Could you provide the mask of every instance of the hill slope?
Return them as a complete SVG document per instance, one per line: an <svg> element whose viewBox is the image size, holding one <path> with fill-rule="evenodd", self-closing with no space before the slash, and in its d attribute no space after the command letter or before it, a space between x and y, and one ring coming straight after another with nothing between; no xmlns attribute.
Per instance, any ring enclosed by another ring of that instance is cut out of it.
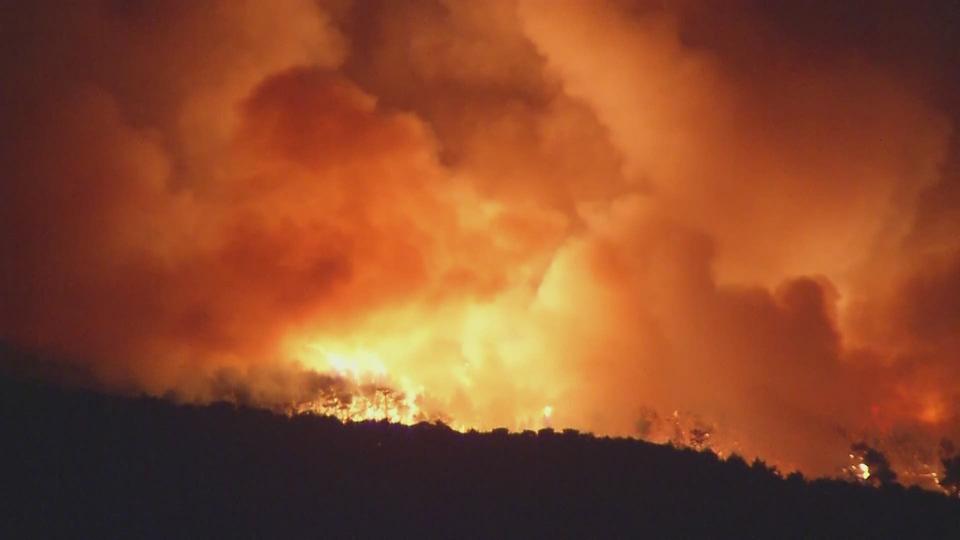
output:
<svg viewBox="0 0 960 540"><path fill-rule="evenodd" d="M670 448L632 440L596 438L573 433L460 434L438 425L399 426L382 423L341 424L328 418L305 416L291 418L226 404L181 406L157 399L112 397L86 391L66 390L7 377L0 379L0 434L3 474L2 536L139 537L305 537L406 535L416 533L429 536L692 536L843 536L960 537L960 503L936 494L899 488L874 489L833 481L803 482L799 477L783 480L759 464L748 466L740 460L720 461L712 454Z"/></svg>

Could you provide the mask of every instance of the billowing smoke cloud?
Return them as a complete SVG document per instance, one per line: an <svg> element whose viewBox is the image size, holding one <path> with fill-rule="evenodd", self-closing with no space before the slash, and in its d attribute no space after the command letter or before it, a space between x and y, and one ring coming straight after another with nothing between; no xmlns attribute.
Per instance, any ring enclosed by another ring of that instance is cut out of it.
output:
<svg viewBox="0 0 960 540"><path fill-rule="evenodd" d="M834 475L854 440L875 440L903 467L934 461L934 442L955 429L960 376L960 205L954 137L956 45L949 36L949 12L937 5L905 12L891 4L864 13L823 1L775 9L765 3L516 1L316 2L116 2L104 0L72 5L35 1L2 14L5 121L0 129L3 182L0 186L0 339L85 368L105 387L199 400L227 398L279 408L322 400L348 408L352 395L405 395L396 418L442 417L462 427L567 425L602 433L663 437L692 421L722 450L758 454L784 467Z"/></svg>

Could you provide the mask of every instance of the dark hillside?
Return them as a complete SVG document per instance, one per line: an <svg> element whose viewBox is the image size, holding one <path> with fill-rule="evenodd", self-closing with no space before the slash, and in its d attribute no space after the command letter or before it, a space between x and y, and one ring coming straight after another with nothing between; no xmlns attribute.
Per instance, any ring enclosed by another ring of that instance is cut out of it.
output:
<svg viewBox="0 0 960 540"><path fill-rule="evenodd" d="M384 423L341 424L328 418L305 416L291 418L232 405L180 406L158 399L112 397L91 392L61 389L5 376L0 383L0 439L3 445L3 537L225 537L438 536L609 537L613 536L912 537L960 537L960 503L937 494L899 487L875 489L834 481L803 482L798 476L783 480L758 463L751 467L739 460L719 461L714 454L675 449L632 440L597 438L576 433L460 434L440 425L401 426Z"/></svg>

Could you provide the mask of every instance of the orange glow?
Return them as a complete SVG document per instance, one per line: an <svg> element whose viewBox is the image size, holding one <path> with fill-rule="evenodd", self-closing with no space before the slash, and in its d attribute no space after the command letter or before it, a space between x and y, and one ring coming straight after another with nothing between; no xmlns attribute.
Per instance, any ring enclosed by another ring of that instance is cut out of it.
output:
<svg viewBox="0 0 960 540"><path fill-rule="evenodd" d="M736 15L707 3L552 0L349 2L212 0L214 9L188 2L177 8L71 7L63 17L30 19L27 64L4 75L16 117L0 126L0 154L8 161L0 187L0 340L62 360L110 390L144 392L197 402L230 399L284 411L329 414L344 420L445 421L459 430L568 428L735 453L813 474L870 474L845 462L851 440L874 440L896 467L932 474L938 440L957 436L960 247L952 112L932 97L957 93L927 88L921 61L902 67L896 54L874 56L788 30L759 3L741 6Z"/></svg>
<svg viewBox="0 0 960 540"><path fill-rule="evenodd" d="M922 422L929 424L938 424L944 420L945 410L945 406L939 396L931 395L925 398L922 403L922 407L919 418Z"/></svg>

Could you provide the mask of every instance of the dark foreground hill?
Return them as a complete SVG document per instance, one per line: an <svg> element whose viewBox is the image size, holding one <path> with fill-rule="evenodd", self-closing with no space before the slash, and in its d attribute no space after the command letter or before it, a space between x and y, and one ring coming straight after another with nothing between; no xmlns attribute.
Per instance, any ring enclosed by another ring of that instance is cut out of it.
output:
<svg viewBox="0 0 960 540"><path fill-rule="evenodd" d="M632 440L596 438L577 434L460 434L438 425L399 426L376 422L345 425L324 417L289 417L230 405L180 406L157 399L115 397L64 389L0 377L0 439L2 446L1 537L158 538L211 537L249 538L410 537L665 537L960 537L960 504L941 495L900 487L876 489L834 481L805 482L796 476L783 480L761 465L747 466L742 460L720 461L713 454L674 449Z"/></svg>

